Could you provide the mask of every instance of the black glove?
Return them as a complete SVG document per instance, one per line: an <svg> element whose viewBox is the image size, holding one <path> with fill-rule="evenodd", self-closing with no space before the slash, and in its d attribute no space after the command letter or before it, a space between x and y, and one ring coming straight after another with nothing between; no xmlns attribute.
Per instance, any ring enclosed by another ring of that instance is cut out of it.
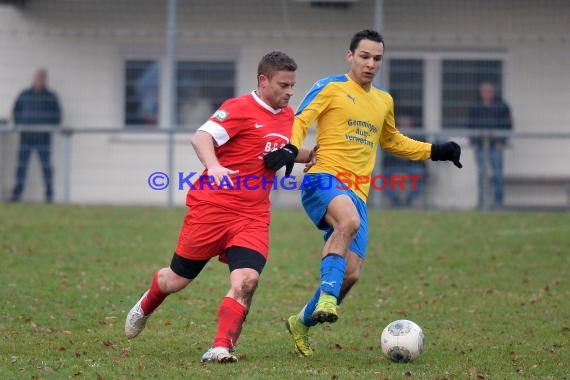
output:
<svg viewBox="0 0 570 380"><path fill-rule="evenodd" d="M267 154L263 157L264 162L267 167L276 171L285 166L286 166L285 176L289 176L291 173L294 165L295 159L298 154L298 148L292 144L288 144L280 149L274 151Z"/></svg>
<svg viewBox="0 0 570 380"><path fill-rule="evenodd" d="M440 144L432 144L431 153L431 161L452 161L455 166L462 169L462 165L460 162L461 151L461 147L457 143L453 142L448 142Z"/></svg>

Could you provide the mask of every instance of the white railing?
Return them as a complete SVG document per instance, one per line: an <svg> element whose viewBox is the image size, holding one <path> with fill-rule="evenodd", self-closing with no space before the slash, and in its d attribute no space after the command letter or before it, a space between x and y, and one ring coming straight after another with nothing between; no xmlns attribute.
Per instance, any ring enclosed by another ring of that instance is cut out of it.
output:
<svg viewBox="0 0 570 380"><path fill-rule="evenodd" d="M186 188L176 181L192 172L200 173L203 169L190 145L191 129L123 128L16 127L4 124L0 129L0 187L3 200L9 200L17 164L18 136L20 132L47 131L53 133L52 164L54 168L55 201L61 203L143 204L173 206L184 204ZM465 167L460 170L448 163L427 162L428 173L424 193L413 206L434 209L492 209L491 180L483 181L482 203L478 202L478 172L473 150L469 144L469 138L478 137L483 140L483 155L488 158L491 138L504 137L509 141L504 153L505 207L568 208L570 203L570 133L490 131L479 131L463 129L453 129L431 132L413 129L401 131L411 137L420 135L430 141L456 140L463 148L462 161ZM23 201L41 201L43 184L37 159L32 158L27 187ZM300 206L298 192L279 189L272 194L273 206L280 207ZM166 190L151 190L147 183L149 175L156 171L165 172L173 182ZM390 205L381 191L372 189L369 196L369 206L386 208ZM379 175L384 172L380 151L374 174ZM483 166L482 171L483 178L491 178L493 173ZM293 174L300 178L303 165L297 165ZM307 147L314 143L314 134L308 134Z"/></svg>

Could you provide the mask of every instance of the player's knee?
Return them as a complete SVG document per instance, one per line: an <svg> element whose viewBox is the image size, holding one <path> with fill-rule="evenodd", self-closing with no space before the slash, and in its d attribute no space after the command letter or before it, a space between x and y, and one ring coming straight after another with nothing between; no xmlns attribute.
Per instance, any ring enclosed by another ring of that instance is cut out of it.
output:
<svg viewBox="0 0 570 380"><path fill-rule="evenodd" d="M338 222L338 226L335 226L335 230L343 233L350 236L355 236L357 232L360 227L360 219L358 215L351 215L342 219Z"/></svg>
<svg viewBox="0 0 570 380"><path fill-rule="evenodd" d="M248 275L246 276L245 276L241 283L240 288L240 292L244 294L253 294L258 285L258 283L259 277L255 275Z"/></svg>
<svg viewBox="0 0 570 380"><path fill-rule="evenodd" d="M184 277L180 276L174 272L168 267L166 268L162 268L158 273L158 283L160 288L163 293L168 294L174 293L179 291L186 287L186 286L192 281Z"/></svg>
<svg viewBox="0 0 570 380"><path fill-rule="evenodd" d="M239 299L246 300L251 299L258 285L259 275L252 273L244 273L239 279L232 284L232 290L238 300Z"/></svg>

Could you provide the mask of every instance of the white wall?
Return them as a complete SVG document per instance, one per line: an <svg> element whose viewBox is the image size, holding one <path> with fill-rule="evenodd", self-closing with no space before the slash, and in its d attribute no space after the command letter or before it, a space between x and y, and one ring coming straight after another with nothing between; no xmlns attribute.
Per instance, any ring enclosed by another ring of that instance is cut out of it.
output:
<svg viewBox="0 0 570 380"><path fill-rule="evenodd" d="M75 128L94 127L120 127L123 123L124 92L123 65L127 57L151 55L164 58L165 1L141 0L116 1L60 0L30 0L26 8L0 5L0 119L9 117L12 104L19 91L30 83L33 72L40 66L49 70L49 84L59 95L64 111L64 124ZM568 66L570 59L570 1L497 1L442 0L434 1L402 0L385 2L385 32L388 58L391 51L445 52L499 52L505 55L505 98L512 105L516 131L570 131L570 77ZM237 92L242 93L253 90L258 59L269 50L284 50L299 63L296 92L292 105L296 107L316 78L345 71L344 53L353 32L373 25L373 0L360 0L347 12L312 9L307 3L291 1L279 2L255 0L239 1L217 1L198 0L190 2L180 1L178 50L180 56L228 55L236 59L238 66ZM74 145L72 200L79 202L163 202L165 195L152 192L138 182L153 167L165 166L164 142L153 135L143 144L137 138L84 135ZM445 164L430 164L433 204L448 208L470 208L475 202L475 167L470 150L465 149L464 170L458 171ZM507 171L516 173L549 171L556 174L569 174L566 163L570 160L570 140L536 143L515 142L507 154ZM0 135L2 191L6 194L11 186L16 139ZM177 146L177 171L198 170L200 166L193 154L186 135ZM111 175L124 180L121 186L103 186L106 166L119 172ZM30 199L40 199L41 187L36 186L27 193ZM54 153L55 164L62 162L61 150ZM183 203L184 194L176 193L176 202ZM31 172L30 178L38 178L40 174ZM62 191L57 189L56 198L61 199Z"/></svg>

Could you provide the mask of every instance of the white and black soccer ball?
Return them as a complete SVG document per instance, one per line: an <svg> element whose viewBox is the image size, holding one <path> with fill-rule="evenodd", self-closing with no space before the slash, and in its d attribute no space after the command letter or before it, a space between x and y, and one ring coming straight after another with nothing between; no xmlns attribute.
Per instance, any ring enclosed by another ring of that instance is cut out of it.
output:
<svg viewBox="0 0 570 380"><path fill-rule="evenodd" d="M413 322L408 320L396 320L387 325L382 332L380 340L382 352L386 357L395 362L409 362L418 358L424 350L424 334L420 326Z"/></svg>

